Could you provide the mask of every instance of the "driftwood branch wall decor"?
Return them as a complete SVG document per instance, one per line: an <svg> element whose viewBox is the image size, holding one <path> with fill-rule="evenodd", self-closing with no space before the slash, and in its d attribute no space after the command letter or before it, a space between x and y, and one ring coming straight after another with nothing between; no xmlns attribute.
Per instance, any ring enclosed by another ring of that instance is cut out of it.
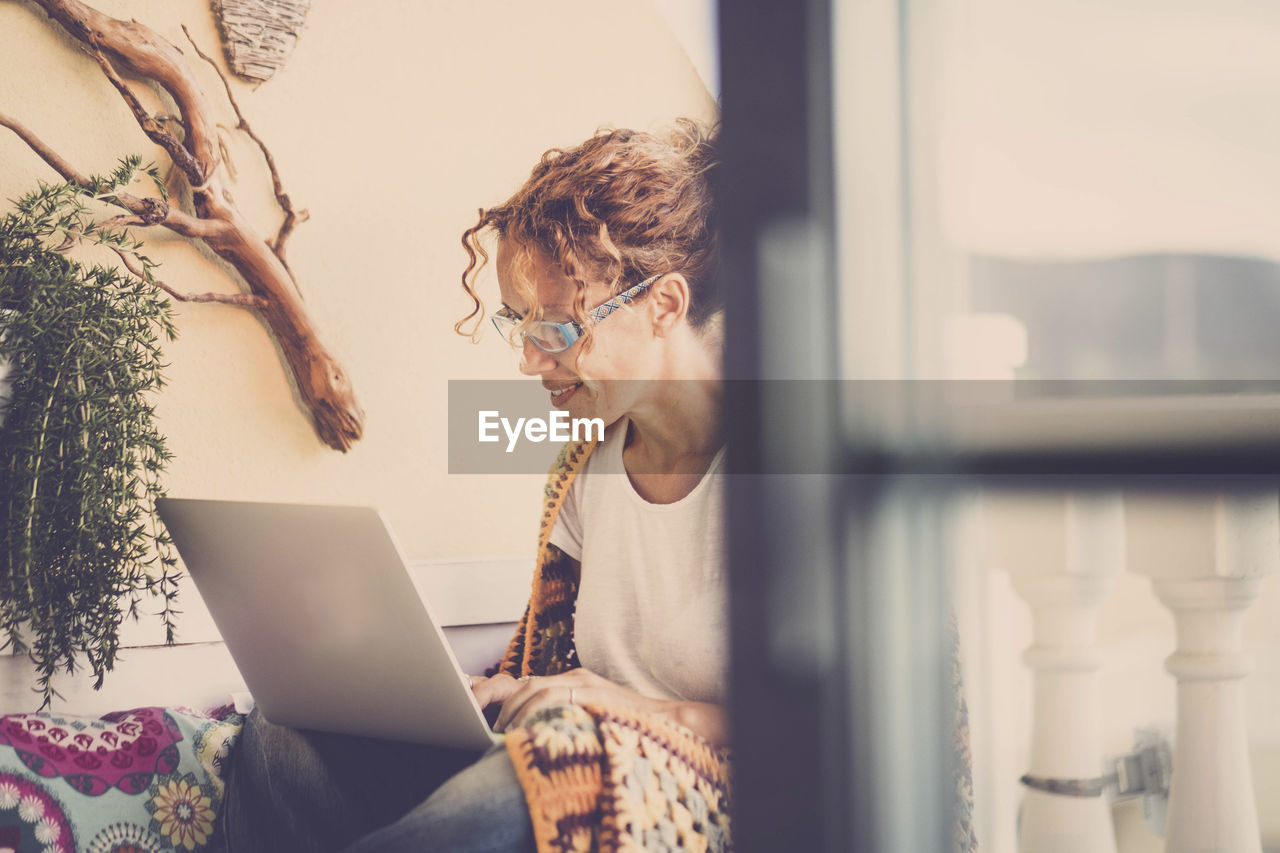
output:
<svg viewBox="0 0 1280 853"><path fill-rule="evenodd" d="M310 8L312 0L214 0L213 7L219 22L228 64L236 75L262 81L269 80L287 60L293 50Z"/></svg>
<svg viewBox="0 0 1280 853"><path fill-rule="evenodd" d="M276 198L285 218L274 238L269 241L255 231L237 208L227 184L227 168L218 141L214 108L201 88L184 53L145 25L114 19L75 0L34 0L49 16L80 42L126 101L145 134L166 151L175 166L170 179L184 180L191 189L192 211L162 199L119 192L111 200L126 211L116 223L133 227L162 227L209 247L239 273L250 289L246 295L182 294L168 286L163 287L179 301L223 301L259 311L274 335L291 370L302 404L311 412L317 433L327 445L346 452L362 435L364 417L345 371L323 345L303 306L297 284L285 259L285 244L296 223L305 219L305 211L295 211L280 181L275 162L265 145L248 125L224 76L225 93L240 129L250 136L263 152L272 176ZM85 185L88 178L15 118L0 113L0 125L9 128L66 180ZM179 109L176 121L149 114L120 75L120 69L155 82L169 93ZM211 58L196 50L201 58L218 68Z"/></svg>

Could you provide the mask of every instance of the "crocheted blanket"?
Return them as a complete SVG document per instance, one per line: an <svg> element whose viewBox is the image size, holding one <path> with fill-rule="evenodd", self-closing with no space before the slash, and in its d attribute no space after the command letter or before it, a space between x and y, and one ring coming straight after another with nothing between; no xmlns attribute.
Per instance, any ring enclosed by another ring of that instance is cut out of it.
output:
<svg viewBox="0 0 1280 853"><path fill-rule="evenodd" d="M507 746L530 806L533 829L540 851L684 850L713 853L730 850L727 758L687 729L666 721L620 709L563 705L539 711L524 728L508 733Z"/></svg>

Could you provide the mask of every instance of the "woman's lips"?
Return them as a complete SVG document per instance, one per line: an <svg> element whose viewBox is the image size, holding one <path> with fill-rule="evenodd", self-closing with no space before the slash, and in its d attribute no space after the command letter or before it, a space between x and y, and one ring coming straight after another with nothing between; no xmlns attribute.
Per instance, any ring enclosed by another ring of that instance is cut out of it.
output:
<svg viewBox="0 0 1280 853"><path fill-rule="evenodd" d="M555 387L545 386L550 393L551 404L559 408L564 408L580 387L582 383L574 383Z"/></svg>

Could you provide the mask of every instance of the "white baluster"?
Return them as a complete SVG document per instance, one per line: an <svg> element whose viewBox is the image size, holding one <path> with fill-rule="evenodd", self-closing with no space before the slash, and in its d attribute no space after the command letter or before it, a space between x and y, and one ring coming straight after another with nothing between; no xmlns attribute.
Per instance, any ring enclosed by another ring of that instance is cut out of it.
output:
<svg viewBox="0 0 1280 853"><path fill-rule="evenodd" d="M1242 644L1242 616L1255 597L1260 579L1280 567L1280 498L1275 491L1241 491L1198 494L1128 495L1126 502L1129 569L1152 577L1154 593L1174 614L1177 650L1165 660L1165 668L1178 680L1177 720L1166 841L1167 853L1261 853L1260 831L1252 782L1243 701L1243 681L1254 665Z"/></svg>
<svg viewBox="0 0 1280 853"><path fill-rule="evenodd" d="M1094 644L1096 610L1122 567L1124 527L1120 496L1115 493L1066 492L1056 494L1016 492L983 495L989 567L1010 572L1015 590L1030 605L1033 621L1033 643L1022 656L1034 675L1032 747L1028 775L1043 779L1095 780L1102 774L1101 723L1097 673L1102 660ZM1025 853L1112 853L1117 849L1110 810L1104 796L1073 796L1029 788L1024 793L1019 826L1019 849Z"/></svg>

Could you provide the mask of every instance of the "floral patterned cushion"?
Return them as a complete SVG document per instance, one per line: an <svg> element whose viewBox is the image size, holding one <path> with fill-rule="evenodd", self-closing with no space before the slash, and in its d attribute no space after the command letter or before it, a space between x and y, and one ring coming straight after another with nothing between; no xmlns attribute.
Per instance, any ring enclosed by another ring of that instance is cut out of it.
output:
<svg viewBox="0 0 1280 853"><path fill-rule="evenodd" d="M31 853L148 853L204 850L211 840L224 789L222 770L242 726L243 717L226 708L207 714L183 709L150 707L115 713L96 719L39 714L0 716L0 852Z"/></svg>

